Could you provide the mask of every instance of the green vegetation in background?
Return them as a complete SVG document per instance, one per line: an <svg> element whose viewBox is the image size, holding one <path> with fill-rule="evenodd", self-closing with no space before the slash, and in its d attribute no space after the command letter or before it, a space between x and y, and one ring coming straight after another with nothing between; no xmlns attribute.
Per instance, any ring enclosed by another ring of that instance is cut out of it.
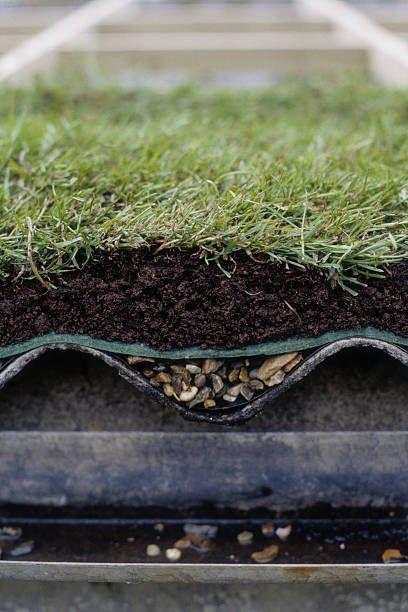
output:
<svg viewBox="0 0 408 612"><path fill-rule="evenodd" d="M81 267L104 251L152 244L161 248L198 249L208 260L216 259L221 267L225 258L242 249L255 256L261 252L286 265L318 267L350 290L358 288L362 276L378 275L383 268L408 256L408 92L387 90L355 77L338 83L323 80L282 84L272 88L242 91L211 89L189 85L164 92L141 89L129 91L87 87L83 81L54 85L37 85L32 89L2 91L0 100L0 273L4 278L33 277L51 287L54 274Z"/></svg>

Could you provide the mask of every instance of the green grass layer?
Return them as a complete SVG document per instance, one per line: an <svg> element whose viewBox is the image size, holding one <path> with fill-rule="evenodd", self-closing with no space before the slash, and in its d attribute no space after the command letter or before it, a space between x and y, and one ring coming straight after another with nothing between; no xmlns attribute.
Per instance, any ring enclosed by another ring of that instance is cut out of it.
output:
<svg viewBox="0 0 408 612"><path fill-rule="evenodd" d="M216 258L221 266L223 258L242 248L252 255L264 253L274 260L298 266L318 266L343 285L356 288L356 275L377 275L383 267L408 257L408 92L386 90L362 80L352 79L345 82L286 83L269 89L246 91L212 90L188 86L165 92L90 89L80 83L50 87L41 84L31 90L2 92L0 100L0 275L6 278L33 276L50 287L53 275L85 265L100 250L136 248L147 243L163 247L199 248L207 259Z"/></svg>

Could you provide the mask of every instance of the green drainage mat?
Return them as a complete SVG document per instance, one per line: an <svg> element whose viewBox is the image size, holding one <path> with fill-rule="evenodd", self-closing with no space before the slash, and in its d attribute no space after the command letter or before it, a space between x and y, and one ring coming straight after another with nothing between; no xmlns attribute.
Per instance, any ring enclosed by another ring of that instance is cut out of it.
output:
<svg viewBox="0 0 408 612"><path fill-rule="evenodd" d="M316 348L339 340L356 337L379 340L398 345L408 346L408 338L397 335L391 332L377 330L376 328L370 327L362 329L346 330L325 333L317 337L294 337L283 340L266 342L235 349L205 349L194 347L174 350L160 351L142 343L129 343L101 340L82 335L52 333L31 339L27 341L6 346L0 348L0 359L18 355L43 346L59 344L83 346L108 352L128 355L175 359L215 357L236 357L260 355L271 355Z"/></svg>

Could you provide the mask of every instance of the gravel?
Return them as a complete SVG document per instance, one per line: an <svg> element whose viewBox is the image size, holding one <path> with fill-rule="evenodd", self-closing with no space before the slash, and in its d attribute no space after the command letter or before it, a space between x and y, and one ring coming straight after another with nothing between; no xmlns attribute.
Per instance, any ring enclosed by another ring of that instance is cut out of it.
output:
<svg viewBox="0 0 408 612"><path fill-rule="evenodd" d="M157 360L152 358L134 357L128 357L128 363L140 371L149 381L154 386L161 389L166 397L172 398L191 409L205 410L218 409L244 402L250 402L267 389L282 383L288 373L295 369L303 361L300 353L295 352L264 358L260 357L246 358L241 360L231 359L218 359L190 360L186 362Z"/></svg>

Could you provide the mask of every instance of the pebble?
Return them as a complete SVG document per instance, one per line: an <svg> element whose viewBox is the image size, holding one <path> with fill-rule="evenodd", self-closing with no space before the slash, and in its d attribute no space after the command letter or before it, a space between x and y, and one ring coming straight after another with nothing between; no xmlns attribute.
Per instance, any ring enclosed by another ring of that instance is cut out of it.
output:
<svg viewBox="0 0 408 612"><path fill-rule="evenodd" d="M264 381L267 386L270 387L280 384L284 379L286 374L282 371L284 370L280 370L277 372L269 378Z"/></svg>
<svg viewBox="0 0 408 612"><path fill-rule="evenodd" d="M208 399L204 401L204 406L207 410L208 409L212 408L216 406L216 402L212 399Z"/></svg>
<svg viewBox="0 0 408 612"><path fill-rule="evenodd" d="M182 554L180 549L176 548L168 548L170 549L166 549L165 554L166 558L170 561L174 562L179 560L180 559Z"/></svg>
<svg viewBox="0 0 408 612"><path fill-rule="evenodd" d="M198 534L191 533L186 535L175 543L175 548L180 548L182 549L190 547L194 548L201 552L206 552L210 550L215 546L213 541Z"/></svg>
<svg viewBox="0 0 408 612"><path fill-rule="evenodd" d="M178 397L182 391L182 381L183 383L181 376L177 375L174 375L172 378L172 384L174 391L174 392Z"/></svg>
<svg viewBox="0 0 408 612"><path fill-rule="evenodd" d="M266 537L270 537L274 534L275 530L275 528L273 524L271 523L266 523L261 526L261 530L262 534Z"/></svg>
<svg viewBox="0 0 408 612"><path fill-rule="evenodd" d="M188 390L182 391L179 395L180 402L181 401L186 402L190 402L196 396L198 392L198 388L194 386L193 386Z"/></svg>
<svg viewBox="0 0 408 612"><path fill-rule="evenodd" d="M237 396L235 395L231 395L227 393L222 396L222 398L226 401L227 401L231 403L235 402L237 400Z"/></svg>
<svg viewBox="0 0 408 612"><path fill-rule="evenodd" d="M201 374L197 374L194 378L194 385L198 387L199 388L201 388L205 386L207 382L206 376L205 375L200 373Z"/></svg>
<svg viewBox="0 0 408 612"><path fill-rule="evenodd" d="M189 538L187 536L183 536L185 537L181 538L175 542L174 547L175 545L175 549L184 549L189 547L191 543Z"/></svg>
<svg viewBox="0 0 408 612"><path fill-rule="evenodd" d="M219 393L223 390L224 386L224 383L222 379L219 375L215 374L211 374L210 377L211 383L215 393Z"/></svg>
<svg viewBox="0 0 408 612"><path fill-rule="evenodd" d="M154 376L152 380L159 383L167 383L167 384L172 382L172 379L169 373L162 371L164 372L160 372Z"/></svg>
<svg viewBox="0 0 408 612"><path fill-rule="evenodd" d="M202 370L203 374L208 374L216 372L223 364L221 361L218 361L214 359L205 359L203 365Z"/></svg>
<svg viewBox="0 0 408 612"><path fill-rule="evenodd" d="M269 379L286 365L296 358L298 354L297 352L276 356L266 359L262 364L258 370L257 377L264 382Z"/></svg>
<svg viewBox="0 0 408 612"><path fill-rule="evenodd" d="M154 544L149 544L146 549L146 552L147 556L151 557L155 557L160 555L161 553L160 547L158 545Z"/></svg>
<svg viewBox="0 0 408 612"><path fill-rule="evenodd" d="M248 531L243 531L238 534L237 537L239 544L244 545L248 545L252 543L253 539L254 536L252 532Z"/></svg>
<svg viewBox="0 0 408 612"><path fill-rule="evenodd" d="M261 380L254 379L249 382L249 384L250 388L256 391L260 391L264 389L264 385Z"/></svg>
<svg viewBox="0 0 408 612"><path fill-rule="evenodd" d="M399 549L387 549L383 552L382 557L382 559L385 564L398 563L402 562L404 560L404 556L401 553Z"/></svg>
<svg viewBox="0 0 408 612"><path fill-rule="evenodd" d="M216 526L205 524L196 524L186 523L183 528L186 534L194 534L199 535L206 538L216 538L218 531L218 527Z"/></svg>
<svg viewBox="0 0 408 612"><path fill-rule="evenodd" d="M228 375L228 379L230 383L236 383L239 379L240 370L236 368L236 369L231 370L231 371Z"/></svg>
<svg viewBox="0 0 408 612"><path fill-rule="evenodd" d="M9 553L12 557L18 557L30 554L34 549L34 541L30 540L29 541L23 542L19 544L10 550Z"/></svg>
<svg viewBox="0 0 408 612"><path fill-rule="evenodd" d="M254 394L254 390L248 384L244 383L246 384L242 384L242 386L240 390L241 395L248 401L249 401L253 398Z"/></svg>
<svg viewBox="0 0 408 612"><path fill-rule="evenodd" d="M279 551L279 546L275 545L272 545L260 551L252 553L251 557L255 562L260 563L266 563L272 561L278 557Z"/></svg>
<svg viewBox="0 0 408 612"><path fill-rule="evenodd" d="M228 393L229 395L237 397L240 393L242 388L242 383L240 383L238 384L233 386L228 389Z"/></svg>
<svg viewBox="0 0 408 612"><path fill-rule="evenodd" d="M201 374L201 369L197 365L191 364L186 364L185 369L192 374Z"/></svg>
<svg viewBox="0 0 408 612"><path fill-rule="evenodd" d="M249 383L250 380L247 368L245 367L244 367L240 369L239 376L239 380L244 383Z"/></svg>
<svg viewBox="0 0 408 612"><path fill-rule="evenodd" d="M127 359L129 365L133 365L146 362L152 363L156 362L154 358L135 356L128 356Z"/></svg>
<svg viewBox="0 0 408 612"><path fill-rule="evenodd" d="M154 530L157 532L162 533L164 530L165 529L165 525L162 523L158 523L154 525Z"/></svg>
<svg viewBox="0 0 408 612"><path fill-rule="evenodd" d="M184 367L180 365L172 365L171 364L170 369L174 374L177 374L181 376L183 382L184 382L188 385L190 384L191 380L191 375L189 371Z"/></svg>
<svg viewBox="0 0 408 612"><path fill-rule="evenodd" d="M163 385L163 390L166 396L168 397L172 397L174 394L174 390L171 384L166 383L166 384Z"/></svg>
<svg viewBox="0 0 408 612"><path fill-rule="evenodd" d="M295 366L299 364L302 359L302 355L299 353L297 356L282 368L285 373L287 373L291 371Z"/></svg>
<svg viewBox="0 0 408 612"><path fill-rule="evenodd" d="M193 400L189 402L188 407L191 408L199 404L204 403L205 400L209 398L211 391L209 387L205 387L201 389L200 389Z"/></svg>
<svg viewBox="0 0 408 612"><path fill-rule="evenodd" d="M290 535L292 531L292 525L288 525L284 527L280 527L276 529L276 534L279 539L283 541L287 540Z"/></svg>
<svg viewBox="0 0 408 612"><path fill-rule="evenodd" d="M21 538L22 534L22 529L18 527L5 526L1 528L0 529L0 541L15 541Z"/></svg>

